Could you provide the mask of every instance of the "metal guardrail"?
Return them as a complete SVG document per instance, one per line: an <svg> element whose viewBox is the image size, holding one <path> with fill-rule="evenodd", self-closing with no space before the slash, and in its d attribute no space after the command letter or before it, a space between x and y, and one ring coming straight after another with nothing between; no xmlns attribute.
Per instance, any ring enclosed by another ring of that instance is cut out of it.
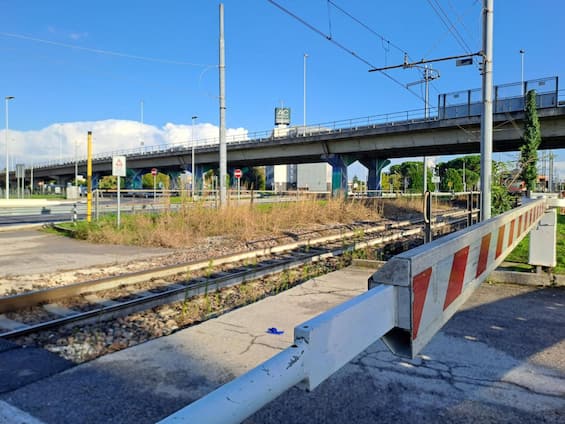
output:
<svg viewBox="0 0 565 424"><path fill-rule="evenodd" d="M238 423L293 386L300 384L308 390L312 390L369 346L381 338L397 354L415 356L461 305L540 219L546 209L546 199L540 199L496 217L394 257L370 278L368 291L294 328L294 344L269 360L161 421L166 424L192 422L207 424L216 423Z"/></svg>

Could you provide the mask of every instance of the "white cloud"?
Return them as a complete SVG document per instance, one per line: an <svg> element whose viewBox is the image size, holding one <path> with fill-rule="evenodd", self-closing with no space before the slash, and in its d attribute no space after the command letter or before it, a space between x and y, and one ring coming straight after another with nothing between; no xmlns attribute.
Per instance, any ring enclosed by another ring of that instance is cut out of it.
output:
<svg viewBox="0 0 565 424"><path fill-rule="evenodd" d="M23 163L27 165L43 163L50 161L73 161L75 157L75 144L78 158L86 157L87 132L92 130L93 140L92 146L94 155L113 152L121 152L137 149L150 149L154 145L185 144L190 145L192 138L192 125L168 123L160 128L134 121L120 120L106 120L102 121L62 123L57 123L36 131L19 131L10 129L8 133L10 165L11 170L18 163ZM218 143L219 137L219 130L217 126L207 123L194 124L194 140L197 145L214 143ZM247 130L242 128L226 129L226 137L228 141L247 139ZM5 161L4 149L5 129L0 131L0 168L3 168Z"/></svg>

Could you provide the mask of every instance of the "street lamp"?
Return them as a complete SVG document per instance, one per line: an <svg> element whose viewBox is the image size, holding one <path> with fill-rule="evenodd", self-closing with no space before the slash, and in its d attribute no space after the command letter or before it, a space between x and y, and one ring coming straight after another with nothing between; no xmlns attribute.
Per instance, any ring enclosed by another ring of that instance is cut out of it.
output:
<svg viewBox="0 0 565 424"><path fill-rule="evenodd" d="M195 164L195 156L194 135L194 128L195 120L198 119L198 116L192 116L191 140L192 148L191 156L192 162L192 195L192 199L194 202L195 192L196 179Z"/></svg>
<svg viewBox="0 0 565 424"><path fill-rule="evenodd" d="M78 165L77 146L78 148L77 140L75 140L75 184L75 193L78 197L79 194L78 183Z"/></svg>
<svg viewBox="0 0 565 424"><path fill-rule="evenodd" d="M5 145L6 166L5 175L6 179L5 184L5 196L6 200L9 200L9 160L8 151L9 153L8 144L8 139L9 117L9 113L8 108L9 100L16 98L13 96L6 96L5 99L5 139L6 147Z"/></svg>
<svg viewBox="0 0 565 424"><path fill-rule="evenodd" d="M308 54L304 53L303 60L303 135L305 135L306 131L306 81L307 62Z"/></svg>
<svg viewBox="0 0 565 424"><path fill-rule="evenodd" d="M524 59L525 51L524 49L520 49L521 59L521 80L522 94L526 93L525 92L524 87Z"/></svg>

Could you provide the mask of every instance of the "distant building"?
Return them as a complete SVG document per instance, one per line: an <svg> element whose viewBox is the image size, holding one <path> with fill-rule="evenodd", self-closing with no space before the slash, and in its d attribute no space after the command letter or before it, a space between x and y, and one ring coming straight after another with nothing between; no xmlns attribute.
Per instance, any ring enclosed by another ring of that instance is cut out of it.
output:
<svg viewBox="0 0 565 424"><path fill-rule="evenodd" d="M331 166L324 162L318 163L265 166L266 184L267 189L277 191L297 190L312 191L331 191ZM299 136L302 127L290 127L290 120L291 113L290 108L284 108L275 108L275 126L273 132L273 138L282 137Z"/></svg>

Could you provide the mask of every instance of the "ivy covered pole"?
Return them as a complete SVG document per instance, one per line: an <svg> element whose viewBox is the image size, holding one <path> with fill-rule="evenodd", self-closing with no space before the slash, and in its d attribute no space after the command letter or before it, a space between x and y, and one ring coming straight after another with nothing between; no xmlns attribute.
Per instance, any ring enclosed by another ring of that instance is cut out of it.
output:
<svg viewBox="0 0 565 424"><path fill-rule="evenodd" d="M526 99L524 123L524 133L522 138L523 143L520 149L521 155L520 159L521 171L520 175L526 185L528 197L531 191L535 190L537 177L537 151L541 143L541 134L539 121L537 112L536 99L536 94L535 90L529 90L526 95Z"/></svg>

